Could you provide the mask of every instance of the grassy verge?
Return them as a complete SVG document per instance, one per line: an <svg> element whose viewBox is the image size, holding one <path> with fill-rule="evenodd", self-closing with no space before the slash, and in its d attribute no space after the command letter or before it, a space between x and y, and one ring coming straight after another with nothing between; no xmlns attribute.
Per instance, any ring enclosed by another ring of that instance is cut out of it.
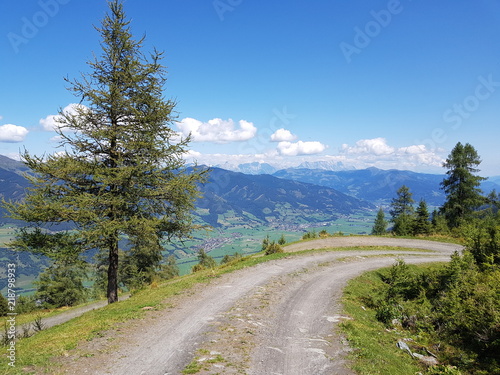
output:
<svg viewBox="0 0 500 375"><path fill-rule="evenodd" d="M380 322L375 317L376 312L368 307L370 300L377 296L383 284L381 277L389 268L368 272L350 281L344 291L342 301L344 308L344 314L351 318L340 325L352 348L354 349L350 356L353 370L360 374L369 375L379 374L384 375L411 375L423 372L424 368L406 352L398 349L396 345L399 340L408 339L412 342L419 342L425 346L426 338L396 329L388 329ZM429 264L419 267L435 267L439 264Z"/></svg>

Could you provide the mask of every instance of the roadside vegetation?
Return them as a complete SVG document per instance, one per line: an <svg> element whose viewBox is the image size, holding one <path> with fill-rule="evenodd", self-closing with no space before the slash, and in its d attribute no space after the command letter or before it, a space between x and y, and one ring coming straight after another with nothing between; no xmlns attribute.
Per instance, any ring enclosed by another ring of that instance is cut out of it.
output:
<svg viewBox="0 0 500 375"><path fill-rule="evenodd" d="M448 236L464 244L465 248L461 254L455 253L448 264L434 267L410 267L399 259L391 269L369 273L351 282L345 292L344 300L346 313L354 319L343 324L343 329L355 350L353 354L353 366L359 373L382 374L413 374L418 370L424 374L453 374L482 375L500 374L500 196L495 191L484 197L478 187L483 178L476 175L480 161L477 153L472 146L458 143L444 164L448 171L442 186L447 195L446 203L430 217L425 202L421 201L415 211L411 192L405 185L400 188L392 202L390 212L393 225L390 230L383 228L388 225L381 209L373 228L373 233L403 236L412 235L425 235Z"/></svg>

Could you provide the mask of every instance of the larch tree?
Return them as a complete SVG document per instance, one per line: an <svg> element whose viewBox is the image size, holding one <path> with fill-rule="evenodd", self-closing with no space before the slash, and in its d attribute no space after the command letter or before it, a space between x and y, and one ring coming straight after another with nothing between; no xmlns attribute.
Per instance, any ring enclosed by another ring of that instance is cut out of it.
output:
<svg viewBox="0 0 500 375"><path fill-rule="evenodd" d="M446 160L443 164L444 168L448 169L446 178L442 181L441 186L446 195L446 200L442 207L442 211L445 216L450 227L457 227L472 214L473 211L481 206L485 201L480 188L480 182L486 179L475 174L479 171L478 167L481 161L475 148L468 143L463 146L459 141L453 149Z"/></svg>
<svg viewBox="0 0 500 375"><path fill-rule="evenodd" d="M57 154L44 156L33 156L26 150L22 156L25 163L33 172L29 177L32 184L23 202L4 202L12 217L30 223L28 227L19 232L13 245L19 249L43 252L37 245L40 236L47 237L52 233L40 228L52 223L71 223L79 251L95 249L107 255L107 297L110 304L118 300L118 271L120 246L131 249L135 255L143 252L155 263L161 258L160 239L187 236L194 227L191 215L195 201L199 196L197 186L206 180L206 171L196 168L188 170L183 157L187 151L189 138L180 139L171 126L176 118L174 101L163 99L166 70L161 64L162 53L155 50L147 57L142 52L144 39L134 40L121 1L109 1L109 11L97 29L101 37L101 54L88 63L92 71L75 80L66 79L70 89L80 100L80 104L74 107L74 111L59 111L57 131L62 151Z"/></svg>

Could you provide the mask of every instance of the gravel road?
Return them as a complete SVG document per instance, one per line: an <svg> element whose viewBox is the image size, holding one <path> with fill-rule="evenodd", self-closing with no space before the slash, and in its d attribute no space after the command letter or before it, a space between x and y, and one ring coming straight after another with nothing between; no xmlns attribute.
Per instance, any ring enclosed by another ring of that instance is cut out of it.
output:
<svg viewBox="0 0 500 375"><path fill-rule="evenodd" d="M245 373L250 375L341 374L352 374L346 367L343 357L348 348L336 330L336 323L341 320L339 300L346 282L365 271L391 265L398 254L409 263L449 260L449 256L461 246L427 241L366 237L344 237L310 241L287 246L285 251L352 246L392 246L432 250L436 253L395 250L354 250L320 253L268 262L214 279L210 284L198 286L192 291L168 301L174 307L160 311L149 311L145 319L107 333L103 338L84 343L60 360L63 374L129 374L168 375L179 374L193 360L201 365L200 374L230 374Z"/></svg>

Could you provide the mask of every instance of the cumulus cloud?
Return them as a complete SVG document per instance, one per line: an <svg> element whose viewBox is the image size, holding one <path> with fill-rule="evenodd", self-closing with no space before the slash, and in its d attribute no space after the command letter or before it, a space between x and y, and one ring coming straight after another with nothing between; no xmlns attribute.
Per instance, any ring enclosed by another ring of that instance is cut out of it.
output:
<svg viewBox="0 0 500 375"><path fill-rule="evenodd" d="M355 146L350 146L346 144L342 144L342 151L349 154L371 154L379 156L382 155L388 155L394 153L395 150L396 149L388 145L385 138L376 138L372 139L366 139L360 140L356 142Z"/></svg>
<svg viewBox="0 0 500 375"><path fill-rule="evenodd" d="M335 168L358 169L364 169L370 167L376 167L382 169L402 169L431 173L442 173L442 165L445 155L445 150L439 149L430 149L424 145L413 145L398 147L391 145L383 138L360 140L353 145L344 144L336 155L331 155L323 153L328 147L319 142L305 142L301 141L293 142L283 141L278 143L277 147L263 152L234 154L206 154L191 150L185 155L186 161L195 161L199 164L222 167L226 169L237 170L239 164L255 162L269 163L278 169L296 167L302 164L313 165L318 162L322 165L329 164Z"/></svg>
<svg viewBox="0 0 500 375"><path fill-rule="evenodd" d="M278 144L277 148L278 154L285 156L290 156L307 155L318 154L322 152L326 149L325 145L317 141L312 141L302 142L304 141L293 142L283 141Z"/></svg>
<svg viewBox="0 0 500 375"><path fill-rule="evenodd" d="M5 124L0 126L0 142L10 142L14 143L18 142L22 142L28 133L29 131L24 127L11 124Z"/></svg>
<svg viewBox="0 0 500 375"><path fill-rule="evenodd" d="M257 132L257 128L250 122L243 120L238 121L236 124L232 119L224 120L217 118L204 122L191 118L186 118L176 124L184 136L191 134L193 142L204 142L225 143L241 141L246 141L254 137Z"/></svg>
<svg viewBox="0 0 500 375"><path fill-rule="evenodd" d="M293 141L297 139L297 136L291 133L290 131L283 128L279 128L281 129L276 130L276 132L271 135L271 141L276 142L289 142Z"/></svg>
<svg viewBox="0 0 500 375"><path fill-rule="evenodd" d="M54 131L59 128L66 130L70 130L66 127L61 127L61 123L59 121L62 117L58 114L56 115L49 115L46 117L39 120L40 124L45 131ZM64 108L62 112L66 114L72 115L76 115L78 109L82 109L87 108L81 104L71 103Z"/></svg>
<svg viewBox="0 0 500 375"><path fill-rule="evenodd" d="M364 168L368 166L375 166L384 169L392 168L399 169L408 169L415 170L424 167L441 167L444 160L440 150L430 150L424 145L411 145L398 148L388 145L385 138L375 138L373 139L365 139L357 141L354 146L343 144L340 150L341 154L345 155L352 165L354 165L358 168Z"/></svg>

